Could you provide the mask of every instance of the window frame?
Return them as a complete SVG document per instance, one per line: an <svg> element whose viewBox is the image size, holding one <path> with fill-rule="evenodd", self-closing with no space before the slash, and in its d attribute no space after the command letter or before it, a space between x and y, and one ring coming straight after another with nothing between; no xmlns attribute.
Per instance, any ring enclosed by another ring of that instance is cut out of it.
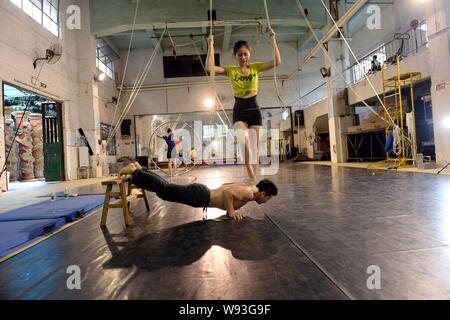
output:
<svg viewBox="0 0 450 320"><path fill-rule="evenodd" d="M110 79L115 80L114 71L114 63L112 59L106 54L101 50L101 47L96 47L96 66L98 70L99 70L109 77Z"/></svg>
<svg viewBox="0 0 450 320"><path fill-rule="evenodd" d="M59 8L60 0L10 0L10 2L20 9L36 22L38 23L45 29L57 37L62 38L62 34L60 26L60 15ZM48 9L48 15L47 12L47 7Z"/></svg>

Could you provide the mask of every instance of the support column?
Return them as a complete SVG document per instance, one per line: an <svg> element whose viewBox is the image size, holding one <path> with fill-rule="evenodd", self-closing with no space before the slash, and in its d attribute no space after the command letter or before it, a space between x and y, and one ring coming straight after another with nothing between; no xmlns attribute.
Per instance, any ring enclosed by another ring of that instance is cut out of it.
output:
<svg viewBox="0 0 450 320"><path fill-rule="evenodd" d="M326 54L324 58L325 67L331 71L331 76L326 78L328 103L330 146L331 161L335 163L347 162L347 139L345 133L348 127L353 125L353 119L347 103L347 91L345 82L333 67ZM348 53L344 43L339 36L333 38L327 43L326 48L333 63L340 71L344 70L348 60ZM335 15L335 21L339 20L339 8L333 10L329 10ZM323 29L324 34L328 31L327 27ZM329 26L334 24L329 18Z"/></svg>
<svg viewBox="0 0 450 320"><path fill-rule="evenodd" d="M78 81L79 85L77 106L78 112L78 127L74 129L82 128L86 136L94 155L89 157L91 169L91 177L98 177L102 176L100 160L101 147L98 143L100 136L100 119L99 108L102 103L99 100L99 83L93 79L98 73L96 66L96 41L90 32L89 4L79 0L78 4L81 9L81 29L76 31L77 51L77 56L79 61L78 70ZM78 139L81 136L77 134Z"/></svg>
<svg viewBox="0 0 450 320"><path fill-rule="evenodd" d="M437 166L442 167L450 161L450 110L449 106L450 96L450 74L449 76L450 65L450 0L433 0L427 7L427 23L429 44L431 75L431 92L434 132L434 136Z"/></svg>

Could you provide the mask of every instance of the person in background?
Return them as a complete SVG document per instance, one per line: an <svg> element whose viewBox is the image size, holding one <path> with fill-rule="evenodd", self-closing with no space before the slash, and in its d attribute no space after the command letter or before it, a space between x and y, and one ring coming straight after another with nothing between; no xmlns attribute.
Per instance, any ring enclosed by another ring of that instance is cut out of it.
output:
<svg viewBox="0 0 450 320"><path fill-rule="evenodd" d="M176 174L177 166L176 158L177 159L178 158L178 154L176 149L175 138L179 131L181 131L187 124L185 123L182 127L174 132L169 127L167 130L167 135L163 136L156 134L157 137L160 138L164 139L167 144L168 149L167 152L168 165L169 171L169 175L172 176Z"/></svg>

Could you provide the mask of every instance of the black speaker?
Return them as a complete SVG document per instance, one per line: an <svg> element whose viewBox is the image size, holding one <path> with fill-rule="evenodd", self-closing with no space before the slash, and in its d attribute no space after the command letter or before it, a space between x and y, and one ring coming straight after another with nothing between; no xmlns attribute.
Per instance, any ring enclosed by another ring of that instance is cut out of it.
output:
<svg viewBox="0 0 450 320"><path fill-rule="evenodd" d="M121 135L124 136L130 136L131 134L131 120L127 119L124 119L121 124Z"/></svg>
<svg viewBox="0 0 450 320"><path fill-rule="evenodd" d="M304 110L296 110L295 113L295 124L299 124L299 126L304 126ZM298 120L297 122L297 118L298 116Z"/></svg>
<svg viewBox="0 0 450 320"><path fill-rule="evenodd" d="M215 21L216 19L216 10L212 10L212 20ZM211 13L209 9L207 12L207 20L210 21L211 15Z"/></svg>

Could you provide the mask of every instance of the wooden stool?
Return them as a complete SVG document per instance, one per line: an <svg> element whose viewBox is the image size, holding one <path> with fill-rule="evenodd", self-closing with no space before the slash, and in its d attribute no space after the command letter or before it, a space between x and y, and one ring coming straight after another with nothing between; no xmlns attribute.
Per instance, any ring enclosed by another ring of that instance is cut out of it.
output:
<svg viewBox="0 0 450 320"><path fill-rule="evenodd" d="M105 181L101 184L107 186L103 208L102 216L101 221L101 226L105 226L107 218L108 210L110 208L123 208L124 219L126 226L130 226L129 205L131 200L138 197L135 195L128 195L125 185L125 181L119 179L114 180ZM112 192L113 185L119 185L120 192ZM117 197L119 198L110 202L110 197Z"/></svg>
<svg viewBox="0 0 450 320"><path fill-rule="evenodd" d="M128 183L128 193L127 191L128 196L133 195L137 197L135 198L143 198L148 212L150 209L148 201L145 190L140 188L136 186L131 183L131 180L129 180ZM130 209L131 203L130 201L128 204L128 210Z"/></svg>

